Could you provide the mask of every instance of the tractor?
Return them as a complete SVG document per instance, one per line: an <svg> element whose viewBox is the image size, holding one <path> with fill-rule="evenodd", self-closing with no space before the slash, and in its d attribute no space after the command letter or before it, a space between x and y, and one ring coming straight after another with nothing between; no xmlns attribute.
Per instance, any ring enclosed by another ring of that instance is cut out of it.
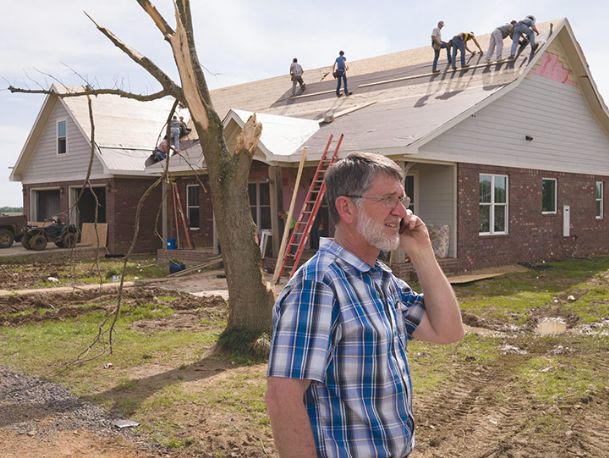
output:
<svg viewBox="0 0 609 458"><path fill-rule="evenodd" d="M59 219L55 218L52 223L44 227L30 226L26 229L21 240L22 246L29 250L41 251L45 249L49 241L54 242L57 247L62 248L72 248L76 246L78 235L78 230L76 226L72 224L63 224Z"/></svg>
<svg viewBox="0 0 609 458"><path fill-rule="evenodd" d="M6 215L2 214L0 217L0 248L7 248L12 246L14 241L19 241L21 238L27 225L27 219L25 215Z"/></svg>

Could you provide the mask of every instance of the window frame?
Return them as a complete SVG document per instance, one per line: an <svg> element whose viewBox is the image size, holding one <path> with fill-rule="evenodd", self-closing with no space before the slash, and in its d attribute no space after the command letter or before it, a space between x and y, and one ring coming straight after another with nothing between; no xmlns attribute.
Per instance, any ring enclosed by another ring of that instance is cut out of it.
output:
<svg viewBox="0 0 609 458"><path fill-rule="evenodd" d="M556 215L558 212L558 182L557 178L542 177L541 201L541 211L542 215ZM554 181L554 211L543 211L543 185L544 181Z"/></svg>
<svg viewBox="0 0 609 458"><path fill-rule="evenodd" d="M255 207L255 216L256 217L252 216L256 225L258 232L265 230L271 230L272 222L272 214L270 194L271 190L270 185L268 181L257 181L253 182L248 182L248 194L250 185L255 186L256 192L254 199L255 203L253 206L250 200L249 204L251 212ZM269 227L261 227L260 222L262 218L262 209L269 207ZM261 193L260 189L262 185L268 186L269 204L261 204ZM249 196L251 200L252 196Z"/></svg>
<svg viewBox="0 0 609 458"><path fill-rule="evenodd" d="M600 220L604 219L604 181L600 180L596 180L594 189L595 195L595 219ZM597 187L600 183L600 198L596 194ZM600 202L600 204L597 208L597 202ZM596 211L600 209L600 214Z"/></svg>
<svg viewBox="0 0 609 458"><path fill-rule="evenodd" d="M68 123L66 118L61 118L56 120L56 132L55 130L56 138L55 144L56 148L56 156L63 156L68 154ZM59 127L62 122L65 126L64 130L65 130L64 136L60 138ZM64 152L59 152L59 143L61 138L63 138L64 142Z"/></svg>
<svg viewBox="0 0 609 458"><path fill-rule="evenodd" d="M478 202L478 208L479 212L478 219L479 236L509 235L509 176L505 174L479 173L478 187L479 191ZM491 197L490 202L481 202L480 187L480 181L484 177L491 177ZM505 202L501 202L499 203L495 202L495 179L498 177L505 178ZM503 231L495 231L495 208L498 206L505 207L505 226ZM481 206L489 206L489 232L480 232L480 210Z"/></svg>
<svg viewBox="0 0 609 458"><path fill-rule="evenodd" d="M199 193L200 185L198 184L186 184L186 213L188 222L189 230L196 231L200 230L200 191ZM192 205L189 188L197 188L197 205ZM197 209L198 211L199 218L197 218L196 225L193 225L193 221L191 220L190 209Z"/></svg>

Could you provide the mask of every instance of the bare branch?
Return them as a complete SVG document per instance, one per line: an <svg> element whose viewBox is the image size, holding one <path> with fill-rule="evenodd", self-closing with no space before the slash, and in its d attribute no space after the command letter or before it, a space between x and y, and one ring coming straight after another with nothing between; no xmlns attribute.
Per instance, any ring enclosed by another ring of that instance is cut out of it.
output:
<svg viewBox="0 0 609 458"><path fill-rule="evenodd" d="M135 62L143 68L160 83L164 90L169 92L177 98L182 98L182 93L181 88L172 81L170 77L163 72L157 65L148 58L142 55L125 44L108 29L97 24L94 19L85 12L85 14L94 24L99 31L108 38L111 42L128 56Z"/></svg>
<svg viewBox="0 0 609 458"><path fill-rule="evenodd" d="M8 89L11 93L45 94L54 94L62 98L95 95L102 95L106 94L115 95L125 98L133 99L144 102L149 101L156 100L173 94L168 91L164 90L151 94L138 94L125 91L118 89L94 89L90 87L86 87L81 90L69 90L66 92L59 92L53 89L31 89L21 88L13 86L9 86Z"/></svg>
<svg viewBox="0 0 609 458"><path fill-rule="evenodd" d="M46 76L61 85L64 89L64 90L68 91L71 89L66 85L60 80L56 77L51 74L48 73L43 71L36 68L33 69L35 70L39 73Z"/></svg>
<svg viewBox="0 0 609 458"><path fill-rule="evenodd" d="M166 39L168 39L168 36L173 35L175 32L169 25L158 11L155 6L151 4L149 0L137 0L139 4L144 10L152 19L157 27L161 32Z"/></svg>
<svg viewBox="0 0 609 458"><path fill-rule="evenodd" d="M62 62L62 66L63 65L73 72L73 74L77 76L78 78L82 80L82 81L86 86L91 87L93 86L87 79L72 67L71 66L67 64Z"/></svg>

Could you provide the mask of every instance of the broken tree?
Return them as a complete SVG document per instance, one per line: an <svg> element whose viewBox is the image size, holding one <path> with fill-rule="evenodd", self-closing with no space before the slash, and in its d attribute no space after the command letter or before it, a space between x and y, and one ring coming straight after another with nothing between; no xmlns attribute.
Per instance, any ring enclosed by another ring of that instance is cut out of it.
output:
<svg viewBox="0 0 609 458"><path fill-rule="evenodd" d="M209 177L212 201L229 291L229 315L227 327L220 339L220 347L232 350L242 350L264 333L270 331L271 309L274 300L272 290L263 283L260 252L256 239L256 228L251 216L247 188L250 165L261 134L261 127L253 115L246 123L234 149L229 150L224 137L222 121L214 109L202 68L197 55L189 0L178 0L174 1L175 19L174 29L149 0L136 0L152 20L171 47L181 84L174 82L164 71L148 58L125 44L109 30L93 21L98 30L116 46L157 80L161 86L161 90L152 94L138 94L118 89L94 88L88 84L79 91L54 92L60 97L111 94L146 101L171 96L188 108L201 145ZM33 90L10 87L11 92L49 93L49 90Z"/></svg>

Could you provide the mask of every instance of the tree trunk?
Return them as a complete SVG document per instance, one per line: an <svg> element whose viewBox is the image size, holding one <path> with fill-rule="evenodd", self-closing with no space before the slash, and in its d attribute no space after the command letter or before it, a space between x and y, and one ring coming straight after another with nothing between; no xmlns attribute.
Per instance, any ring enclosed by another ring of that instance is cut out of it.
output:
<svg viewBox="0 0 609 458"><path fill-rule="evenodd" d="M269 333L271 329L271 310L274 299L273 291L263 283L260 252L256 237L256 228L251 215L248 194L248 182L250 166L261 134L261 125L257 124L254 117L247 122L231 152L227 149L221 120L214 110L202 69L197 57L188 0L177 1L176 33L169 39L180 75L185 101L191 113L193 122L198 133L208 172L213 207L228 285L229 299L229 315L227 327L219 341L220 348L238 352L257 353L264 348L252 346L264 333Z"/></svg>

